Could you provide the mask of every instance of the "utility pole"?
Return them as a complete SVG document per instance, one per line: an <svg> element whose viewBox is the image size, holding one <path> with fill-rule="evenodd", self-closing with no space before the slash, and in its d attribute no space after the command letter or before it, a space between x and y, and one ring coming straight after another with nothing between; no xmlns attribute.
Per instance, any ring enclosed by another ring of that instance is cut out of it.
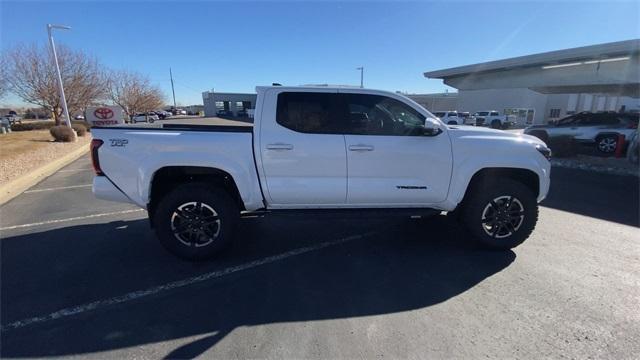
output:
<svg viewBox="0 0 640 360"><path fill-rule="evenodd" d="M359 67L355 69L360 70L361 74L360 75L360 88L363 88L363 77L364 67Z"/></svg>
<svg viewBox="0 0 640 360"><path fill-rule="evenodd" d="M170 75L171 83L173 98L174 110L177 109L176 104L175 95L174 84L172 75L172 71L170 67Z"/></svg>
<svg viewBox="0 0 640 360"><path fill-rule="evenodd" d="M49 40L51 48L57 73L58 86L65 118L66 125L71 128L71 124L65 95L59 65L55 45L52 34L52 29L60 29L67 30L72 29L68 26L51 24L47 24L47 28Z"/></svg>

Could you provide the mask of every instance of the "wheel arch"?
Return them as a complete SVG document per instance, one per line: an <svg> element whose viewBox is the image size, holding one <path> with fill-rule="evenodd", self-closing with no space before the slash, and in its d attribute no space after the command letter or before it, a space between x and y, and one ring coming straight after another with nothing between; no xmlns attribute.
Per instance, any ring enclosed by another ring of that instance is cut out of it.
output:
<svg viewBox="0 0 640 360"><path fill-rule="evenodd" d="M597 141L602 138L607 137L617 137L622 134L619 133L614 131L605 131L607 132L602 132L598 133L595 137L595 141Z"/></svg>
<svg viewBox="0 0 640 360"><path fill-rule="evenodd" d="M491 181L498 178L507 178L521 183L531 190L536 198L538 198L540 191L540 178L538 174L530 169L522 168L494 167L478 169L471 178L466 188L465 193L459 205L464 204L466 200L473 191L479 188L491 185Z"/></svg>
<svg viewBox="0 0 640 360"><path fill-rule="evenodd" d="M153 224L153 218L157 205L164 195L179 185L191 182L205 183L224 189L235 202L238 207L241 211L246 209L235 180L231 174L219 168L200 166L165 166L154 172L151 180L149 194L149 201L147 208L152 226Z"/></svg>

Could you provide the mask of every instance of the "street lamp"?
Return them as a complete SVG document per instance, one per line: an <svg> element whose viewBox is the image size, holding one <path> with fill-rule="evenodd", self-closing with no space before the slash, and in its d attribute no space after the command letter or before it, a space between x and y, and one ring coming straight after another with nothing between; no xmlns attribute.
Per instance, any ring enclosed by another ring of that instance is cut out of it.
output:
<svg viewBox="0 0 640 360"><path fill-rule="evenodd" d="M363 88L363 77L364 67L360 67L356 68L356 70L360 70L361 74L360 79L360 88Z"/></svg>
<svg viewBox="0 0 640 360"><path fill-rule="evenodd" d="M58 82L58 86L61 98L61 100L66 120L66 125L71 128L71 123L69 114L61 76L56 50L52 34L52 29L59 29L68 30L72 27L61 25L51 24L47 24L47 28L49 40L53 55L57 73Z"/></svg>

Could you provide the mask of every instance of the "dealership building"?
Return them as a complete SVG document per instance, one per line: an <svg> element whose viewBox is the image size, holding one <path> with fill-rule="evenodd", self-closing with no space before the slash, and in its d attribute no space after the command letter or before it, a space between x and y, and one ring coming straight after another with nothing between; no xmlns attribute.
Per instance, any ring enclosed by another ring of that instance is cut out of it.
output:
<svg viewBox="0 0 640 360"><path fill-rule="evenodd" d="M238 93L216 92L210 91L203 92L203 98L204 112L205 116L210 117L216 116L217 112L222 110L231 112L233 116L237 116L239 111L243 110L249 112L250 108L254 110L257 98L257 94L253 93Z"/></svg>
<svg viewBox="0 0 640 360"><path fill-rule="evenodd" d="M473 112L487 110L496 110L516 116L520 125L531 124L540 124L581 111L640 111L640 40L636 39L542 53L464 66L425 72L424 77L442 79L445 84L458 89L454 108L451 101L443 104L435 100L438 94L409 96L432 111L453 110ZM433 101L438 106L429 106L429 100ZM427 101L420 101L421 96Z"/></svg>

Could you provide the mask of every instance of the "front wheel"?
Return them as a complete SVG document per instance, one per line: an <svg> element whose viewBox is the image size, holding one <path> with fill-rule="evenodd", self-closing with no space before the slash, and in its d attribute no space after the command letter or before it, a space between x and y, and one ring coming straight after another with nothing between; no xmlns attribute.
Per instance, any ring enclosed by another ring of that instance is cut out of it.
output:
<svg viewBox="0 0 640 360"><path fill-rule="evenodd" d="M499 120L495 120L491 122L491 127L495 129L501 129L502 127L502 125L500 121Z"/></svg>
<svg viewBox="0 0 640 360"><path fill-rule="evenodd" d="M463 205L462 219L469 231L477 242L486 247L494 249L509 249L517 246L526 240L533 230L537 222L538 214L538 205L534 193L527 187L521 183L510 179L502 179L486 185L477 187L471 192Z"/></svg>
<svg viewBox="0 0 640 360"><path fill-rule="evenodd" d="M159 203L155 212L154 221L157 236L164 247L178 257L189 260L201 260L211 258L225 248L231 241L239 215L239 211L233 199L223 190L204 183L188 183L179 186L164 197Z"/></svg>

